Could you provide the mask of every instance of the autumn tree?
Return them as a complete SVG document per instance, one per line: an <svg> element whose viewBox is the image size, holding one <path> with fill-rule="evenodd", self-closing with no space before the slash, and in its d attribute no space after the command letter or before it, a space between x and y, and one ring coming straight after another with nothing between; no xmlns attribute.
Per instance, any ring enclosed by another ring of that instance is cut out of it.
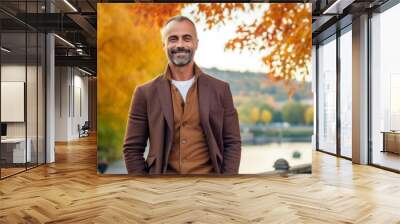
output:
<svg viewBox="0 0 400 224"><path fill-rule="evenodd" d="M312 41L311 28L312 21L311 16L311 4L291 3L272 3L264 12L262 18L256 18L250 25L242 24L238 26L236 31L237 35L226 44L226 49L231 50L238 49L242 50L247 49L255 51L268 51L262 59L270 71L265 71L272 81L284 81L285 85L288 90L289 95L293 95L298 86L292 81L297 77L303 80L308 76L310 71ZM227 20L232 20L235 11L251 11L262 6L262 4L222 3L211 3L198 5L197 15L204 15L209 28L222 24Z"/></svg>
<svg viewBox="0 0 400 224"><path fill-rule="evenodd" d="M162 48L160 29L166 19L180 13L183 4L167 4L162 7L150 4L99 4L98 11L98 81L98 147L99 157L114 160L122 158L122 146L131 97L135 87L153 78L164 71L167 60Z"/></svg>
<svg viewBox="0 0 400 224"><path fill-rule="evenodd" d="M284 121L294 125L304 124L304 118L305 106L298 102L289 102L283 106L282 111L282 116Z"/></svg>
<svg viewBox="0 0 400 224"><path fill-rule="evenodd" d="M251 110L250 114L250 118L253 125L254 124L258 122L260 118L260 112L259 108L255 107L254 106Z"/></svg>
<svg viewBox="0 0 400 224"><path fill-rule="evenodd" d="M261 113L261 121L265 123L267 123L271 122L272 118L272 113L268 110L263 110Z"/></svg>
<svg viewBox="0 0 400 224"><path fill-rule="evenodd" d="M261 18L256 18L249 24L241 23L236 30L236 36L227 42L225 46L227 50L246 49L255 51L266 52L262 60L267 66L269 70L265 72L272 80L277 81L283 80L286 84L290 85L290 95L296 89L296 85L291 81L297 77L304 80L310 71L312 40L311 29L312 25L311 10L311 3L270 3L267 8L264 4L240 3L202 3L195 6L192 12L196 17L196 22L204 18L209 30L219 25L222 25L237 18L234 17L236 12L246 12L250 15L255 10L264 10ZM187 3L180 3L178 4L136 4L132 12L141 19L136 22L140 23L148 21L152 21L156 26L160 27L170 16L179 14L182 9L191 4Z"/></svg>
<svg viewBox="0 0 400 224"><path fill-rule="evenodd" d="M313 106L309 106L306 110L304 116L305 116L304 119L306 124L308 125L312 125L314 120L314 108Z"/></svg>

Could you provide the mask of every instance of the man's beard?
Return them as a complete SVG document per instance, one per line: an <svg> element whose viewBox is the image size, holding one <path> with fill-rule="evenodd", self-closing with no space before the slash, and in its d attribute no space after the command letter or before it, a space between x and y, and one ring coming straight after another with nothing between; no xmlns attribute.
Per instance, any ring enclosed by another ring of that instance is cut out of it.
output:
<svg viewBox="0 0 400 224"><path fill-rule="evenodd" d="M171 62L176 66L181 67L185 66L191 62L192 58L193 52L190 48L179 47L177 48L172 48L168 49L168 56Z"/></svg>

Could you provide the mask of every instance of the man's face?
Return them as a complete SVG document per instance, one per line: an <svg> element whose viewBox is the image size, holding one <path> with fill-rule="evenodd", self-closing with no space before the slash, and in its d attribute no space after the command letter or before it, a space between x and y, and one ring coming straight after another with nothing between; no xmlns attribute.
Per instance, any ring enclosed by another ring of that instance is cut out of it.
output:
<svg viewBox="0 0 400 224"><path fill-rule="evenodd" d="M193 59L195 52L197 48L198 40L196 35L196 31L193 25L188 21L173 21L167 24L165 28L164 35L163 45L167 55L170 62L176 66L181 67L188 65Z"/></svg>

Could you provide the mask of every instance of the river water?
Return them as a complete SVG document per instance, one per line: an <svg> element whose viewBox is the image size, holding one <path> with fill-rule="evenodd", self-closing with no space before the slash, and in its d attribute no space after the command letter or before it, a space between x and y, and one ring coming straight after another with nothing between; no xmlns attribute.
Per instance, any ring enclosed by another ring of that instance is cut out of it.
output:
<svg viewBox="0 0 400 224"><path fill-rule="evenodd" d="M280 144L276 143L271 143L260 145L242 145L242 150L241 161L239 170L239 174L256 174L273 171L274 169L273 165L276 160L282 158L288 161L290 166L295 166L311 164L312 162L312 150L311 143L298 142L285 142ZM111 163L105 173L108 174L125 174L127 173L123 159L122 160ZM300 153L300 158L293 158L293 153L296 151Z"/></svg>

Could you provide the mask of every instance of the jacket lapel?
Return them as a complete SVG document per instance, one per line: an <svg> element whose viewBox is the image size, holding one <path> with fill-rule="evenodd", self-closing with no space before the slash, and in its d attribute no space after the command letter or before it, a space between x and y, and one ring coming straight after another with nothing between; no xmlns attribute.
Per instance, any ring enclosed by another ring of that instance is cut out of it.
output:
<svg viewBox="0 0 400 224"><path fill-rule="evenodd" d="M207 82L205 74L201 74L198 79L198 93L199 107L201 124L203 128L204 131L207 132L208 128L209 115L210 105L210 101L209 96L210 98L210 92L209 87Z"/></svg>
<svg viewBox="0 0 400 224"><path fill-rule="evenodd" d="M173 129L173 109L171 95L170 85L168 80L163 76L161 76L161 78L157 86L158 95L160 102L161 108L163 112L169 128L172 133Z"/></svg>

